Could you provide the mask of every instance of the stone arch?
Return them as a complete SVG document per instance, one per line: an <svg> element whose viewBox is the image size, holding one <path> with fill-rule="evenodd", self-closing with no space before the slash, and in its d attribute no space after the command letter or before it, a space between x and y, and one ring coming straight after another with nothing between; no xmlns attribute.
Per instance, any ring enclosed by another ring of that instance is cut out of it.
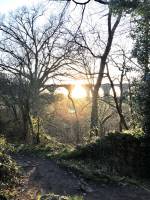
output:
<svg viewBox="0 0 150 200"><path fill-rule="evenodd" d="M66 94L67 94L67 93L72 91L74 89L75 85L73 84L62 84L58 85L50 84L52 85L47 85L46 89L50 91L63 91L61 92ZM112 96L113 94L110 83L104 83L106 84L102 84L100 90L99 88L99 93L100 97L106 97L111 95ZM87 93L87 97L91 97L91 87L94 87L89 84L81 84L81 86L85 89ZM124 93L128 92L129 88L129 87L128 83L124 83L123 86L123 91ZM115 88L117 92L117 96L119 97L120 95L120 91L119 84L114 84Z"/></svg>

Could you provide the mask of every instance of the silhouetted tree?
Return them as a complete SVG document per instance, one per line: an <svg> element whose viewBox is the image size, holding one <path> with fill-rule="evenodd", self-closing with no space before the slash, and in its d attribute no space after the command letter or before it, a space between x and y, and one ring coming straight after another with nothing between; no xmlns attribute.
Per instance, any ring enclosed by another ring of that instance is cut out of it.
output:
<svg viewBox="0 0 150 200"><path fill-rule="evenodd" d="M45 14L46 11L41 7L34 8L28 9L24 7L18 10L11 14L9 18L4 18L0 23L0 35L1 33L0 50L1 55L0 62L0 68L5 72L10 73L17 77L20 84L21 90L24 86L23 81L25 80L28 86L23 90L27 94L23 96L22 112L24 110L24 121L27 133L31 128L31 115L38 115L37 105L40 93L45 89L45 85L49 80L53 80L58 77L65 75L64 66L71 63L70 56L72 47L64 31L64 22L62 14L58 17L50 16L48 19Z"/></svg>

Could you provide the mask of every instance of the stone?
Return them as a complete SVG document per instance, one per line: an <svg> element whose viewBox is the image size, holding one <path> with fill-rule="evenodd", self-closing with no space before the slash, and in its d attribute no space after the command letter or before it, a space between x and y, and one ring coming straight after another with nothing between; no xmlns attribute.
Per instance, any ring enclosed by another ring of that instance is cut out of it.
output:
<svg viewBox="0 0 150 200"><path fill-rule="evenodd" d="M48 195L43 195L40 200L68 200L68 197L64 196L57 195L53 194L46 194Z"/></svg>

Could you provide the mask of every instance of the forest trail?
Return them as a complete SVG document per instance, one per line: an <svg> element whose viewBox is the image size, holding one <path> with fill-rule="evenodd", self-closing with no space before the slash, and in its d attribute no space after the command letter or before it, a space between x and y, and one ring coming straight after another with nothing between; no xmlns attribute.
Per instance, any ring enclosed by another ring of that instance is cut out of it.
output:
<svg viewBox="0 0 150 200"><path fill-rule="evenodd" d="M67 171L59 166L53 161L48 159L40 158L30 155L22 155L18 154L13 156L16 161L23 169L20 184L17 188L18 194L15 200L37 200L38 193L44 194L51 193L62 195L68 195L72 196L77 195L83 196L83 200L150 200L150 192L135 186L131 186L103 185L97 185L90 182L86 183L83 179L75 175L74 173Z"/></svg>

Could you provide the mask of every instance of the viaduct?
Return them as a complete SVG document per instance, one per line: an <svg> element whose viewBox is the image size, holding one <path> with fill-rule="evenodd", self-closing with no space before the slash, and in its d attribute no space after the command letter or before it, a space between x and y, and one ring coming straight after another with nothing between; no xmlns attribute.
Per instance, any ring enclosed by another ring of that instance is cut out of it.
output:
<svg viewBox="0 0 150 200"><path fill-rule="evenodd" d="M56 90L58 88L64 88L68 90L70 93L76 86L76 84L48 84L50 85L45 85L45 88L49 91L51 92ZM110 94L111 89L111 85L108 83L103 84L101 85L101 89L103 93L103 96L109 96ZM89 95L91 90L93 87L93 85L91 84L81 84L81 88L82 86L85 90L87 94L87 96ZM123 93L124 93L128 92L129 88L129 84L128 83L124 83L123 86ZM119 87L121 86L118 84L114 84L114 87L119 89L120 91Z"/></svg>

